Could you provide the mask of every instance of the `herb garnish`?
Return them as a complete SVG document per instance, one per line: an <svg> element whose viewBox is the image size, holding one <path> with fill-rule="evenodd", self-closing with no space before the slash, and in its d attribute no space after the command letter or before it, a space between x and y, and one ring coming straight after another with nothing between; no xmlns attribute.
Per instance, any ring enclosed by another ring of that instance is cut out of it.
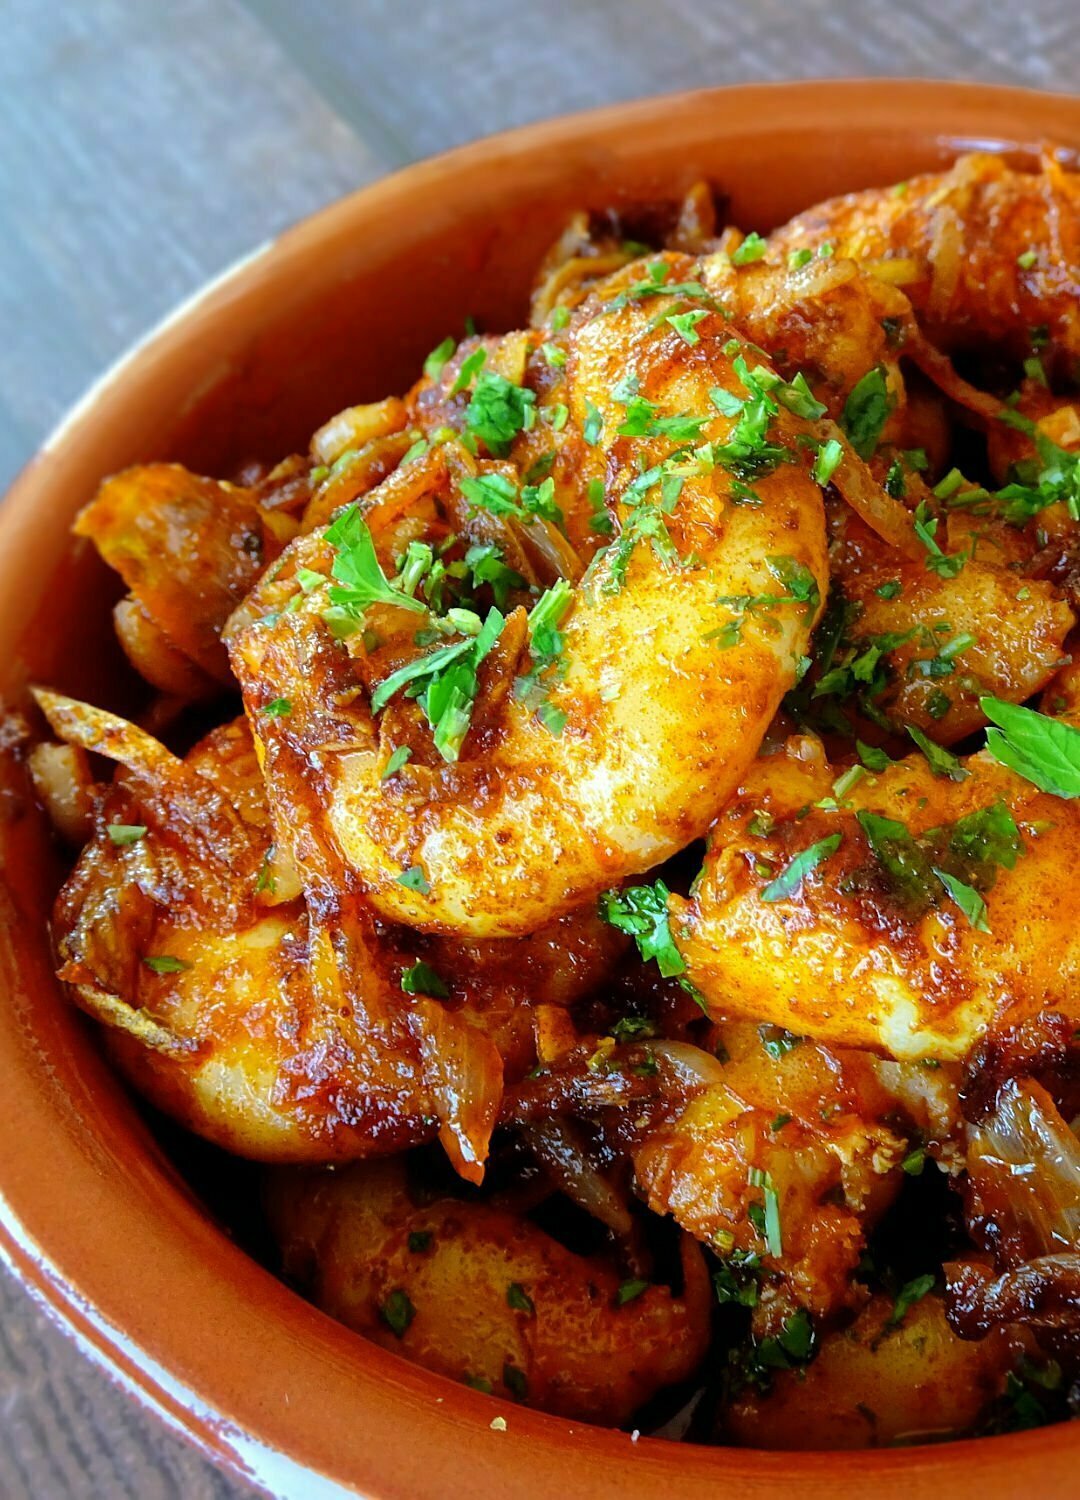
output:
<svg viewBox="0 0 1080 1500"><path fill-rule="evenodd" d="M1080 730L1065 722L1032 710L991 697L984 697L979 700L982 711L995 727L988 730L986 748L995 759L1043 791L1064 799L1080 798Z"/></svg>
<svg viewBox="0 0 1080 1500"><path fill-rule="evenodd" d="M806 877L810 872L836 852L842 841L842 834L838 832L818 841L796 855L778 876L767 884L760 894L760 899L769 904L787 899L798 894Z"/></svg>
<svg viewBox="0 0 1080 1500"><path fill-rule="evenodd" d="M505 456L515 435L532 424L536 400L535 392L514 384L499 374L485 370L476 379L465 417L467 427L497 457Z"/></svg>
<svg viewBox="0 0 1080 1500"><path fill-rule="evenodd" d="M418 960L410 967L402 971L400 982L401 990L408 994L418 994L439 999L449 998L450 990L434 968L422 960Z"/></svg>
<svg viewBox="0 0 1080 1500"><path fill-rule="evenodd" d="M847 397L841 419L841 424L855 451L863 460L868 460L873 454L892 408L892 400L890 395L884 366L878 365L866 373L853 388Z"/></svg>
<svg viewBox="0 0 1080 1500"><path fill-rule="evenodd" d="M380 1317L397 1339L402 1339L416 1315L416 1310L404 1289L396 1287L379 1307Z"/></svg>
<svg viewBox="0 0 1080 1500"><path fill-rule="evenodd" d="M119 847L129 846L137 842L146 836L148 829L146 825L111 823L105 826L107 834L112 844Z"/></svg>

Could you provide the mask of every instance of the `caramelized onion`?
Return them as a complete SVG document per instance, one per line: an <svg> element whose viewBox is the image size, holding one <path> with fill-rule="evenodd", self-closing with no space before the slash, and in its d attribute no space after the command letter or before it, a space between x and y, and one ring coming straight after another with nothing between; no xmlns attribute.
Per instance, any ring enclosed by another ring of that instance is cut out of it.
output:
<svg viewBox="0 0 1080 1500"><path fill-rule="evenodd" d="M973 1226L1003 1264L1013 1266L1030 1259L1080 1249L1080 1142L1066 1124L1046 1090L1032 1079L1009 1079L999 1091L995 1108L981 1124L968 1127L967 1159Z"/></svg>
<svg viewBox="0 0 1080 1500"><path fill-rule="evenodd" d="M525 1127L521 1135L556 1186L572 1201L621 1238L629 1237L633 1226L628 1206L608 1180L589 1158L576 1130L571 1122L554 1118Z"/></svg>
<svg viewBox="0 0 1080 1500"><path fill-rule="evenodd" d="M434 1001L419 1001L410 1017L420 1045L425 1083L430 1090L440 1123L439 1138L457 1172L466 1180L478 1184L483 1180L490 1139L502 1100L503 1082L502 1058L492 1039Z"/></svg>
<svg viewBox="0 0 1080 1500"><path fill-rule="evenodd" d="M874 532L903 555L916 560L925 555L914 533L911 515L899 501L888 495L874 479L868 468L851 447L840 428L832 421L824 420L818 425L824 436L841 442L844 453L832 476L832 482L845 501Z"/></svg>

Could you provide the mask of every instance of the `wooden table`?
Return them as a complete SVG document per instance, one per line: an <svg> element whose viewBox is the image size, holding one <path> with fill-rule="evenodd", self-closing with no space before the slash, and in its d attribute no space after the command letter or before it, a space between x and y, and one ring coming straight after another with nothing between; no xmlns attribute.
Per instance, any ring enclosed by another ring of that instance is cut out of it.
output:
<svg viewBox="0 0 1080 1500"><path fill-rule="evenodd" d="M127 344L209 276L307 211L398 166L474 137L543 116L644 94L740 80L865 74L951 76L1071 90L1080 71L1080 28L1069 0L1031 0L1007 11L993 0L711 0L412 0L82 0L1 0L0 87L0 481L11 477L67 406ZM0 1500L226 1499L250 1494L136 1408L76 1351L3 1272L0 1276Z"/></svg>

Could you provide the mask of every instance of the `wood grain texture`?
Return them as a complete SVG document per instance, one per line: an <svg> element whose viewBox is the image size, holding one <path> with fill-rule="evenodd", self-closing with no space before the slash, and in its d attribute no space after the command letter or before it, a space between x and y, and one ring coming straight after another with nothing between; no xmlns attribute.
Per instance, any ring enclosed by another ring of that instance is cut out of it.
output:
<svg viewBox="0 0 1080 1500"><path fill-rule="evenodd" d="M70 402L126 345L208 277L309 210L392 168L476 136L555 113L649 93L744 80L865 74L967 77L1069 90L1080 72L1080 28L1064 0L1034 0L1005 14L995 0L800 0L533 0L169 0L0 1L0 329L0 483L12 474ZM0 1500L235 1500L250 1494L133 1405L53 1327L6 1274L0 1275Z"/></svg>

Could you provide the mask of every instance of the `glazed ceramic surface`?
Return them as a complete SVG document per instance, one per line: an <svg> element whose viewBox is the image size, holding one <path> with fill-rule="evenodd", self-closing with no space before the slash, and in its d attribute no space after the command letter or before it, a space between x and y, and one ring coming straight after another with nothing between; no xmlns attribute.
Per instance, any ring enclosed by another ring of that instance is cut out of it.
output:
<svg viewBox="0 0 1080 1500"><path fill-rule="evenodd" d="M68 526L103 476L133 462L171 458L213 474L253 457L273 458L305 445L309 432L338 407L405 389L428 349L471 312L481 327L508 328L522 321L529 277L569 209L673 197L701 175L727 195L733 221L761 231L821 197L935 168L972 146L1031 152L1047 139L1080 149L1080 100L973 86L877 81L751 87L657 99L516 131L408 170L325 210L243 264L174 316L90 394L21 477L0 511L0 695L10 708L36 680L122 710L131 680L110 634L115 583ZM654 1496L850 1497L1002 1500L1035 1490L1046 1500L1078 1493L1080 1430L1072 1426L948 1446L855 1454L778 1454L686 1447L577 1425L505 1404L426 1373L361 1340L304 1303L234 1245L183 1180L105 1062L95 1036L53 981L45 921L62 869L15 765L0 749L0 1250L39 1299L133 1392L212 1454L273 1492L314 1497L358 1493L385 1500L528 1495L539 1500L654 1500Z"/></svg>

